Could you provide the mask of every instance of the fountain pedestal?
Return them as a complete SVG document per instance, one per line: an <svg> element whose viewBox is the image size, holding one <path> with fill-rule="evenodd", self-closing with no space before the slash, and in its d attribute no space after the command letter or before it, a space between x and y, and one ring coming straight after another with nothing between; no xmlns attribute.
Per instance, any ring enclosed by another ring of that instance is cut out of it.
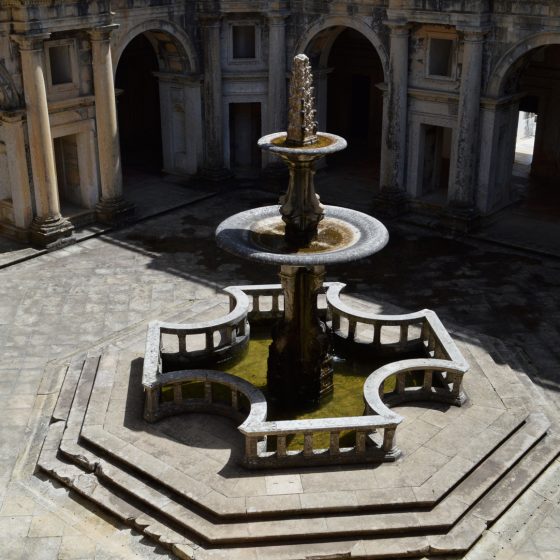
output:
<svg viewBox="0 0 560 560"><path fill-rule="evenodd" d="M317 295L322 286L326 264L352 261L370 255L379 250L387 243L388 235L384 226L372 217L347 209L331 206L323 206L315 192L313 181L315 161L345 148L347 142L339 136L317 131L315 115L311 68L308 58L304 55L297 55L294 59L289 101L288 131L266 135L258 141L259 147L280 157L289 166L290 178L287 192L280 200L280 206L258 208L232 216L220 224L217 230L217 242L223 248L244 258L281 266L280 275L284 292L284 317L273 331L268 360L268 393L284 408L312 406L333 390L332 358L330 352L330 336L327 326L319 320L317 313Z"/></svg>
<svg viewBox="0 0 560 560"><path fill-rule="evenodd" d="M284 407L299 407L317 404L320 399L333 391L333 374L330 335L326 324L319 319L316 306L317 295L323 284L325 270L324 266L300 267L286 265L281 267L280 276L284 292L284 317L274 328L272 335L273 340L269 350L267 381L269 395Z"/></svg>

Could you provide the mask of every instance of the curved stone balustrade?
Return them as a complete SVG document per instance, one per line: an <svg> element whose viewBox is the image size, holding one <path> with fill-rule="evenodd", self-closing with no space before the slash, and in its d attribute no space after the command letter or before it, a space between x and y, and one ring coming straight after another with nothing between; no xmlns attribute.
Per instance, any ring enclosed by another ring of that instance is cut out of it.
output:
<svg viewBox="0 0 560 560"><path fill-rule="evenodd" d="M241 423L238 428L245 438L245 465L252 468L288 467L308 465L377 462L395 460L400 454L395 437L397 428L404 418L389 407L413 401L437 401L461 405L466 398L462 388L462 378L469 366L435 313L429 310L400 315L378 315L357 310L340 300L340 293L346 285L335 282L325 284L326 298L321 310L331 316L333 332L338 339L377 351L384 348L405 352L413 346L422 345L428 357L396 361L377 369L368 376L364 384L365 416L285 421L267 421L267 402L262 392L243 379L224 372L190 369L162 372L162 334L176 335L179 340L179 351L189 355L187 336L204 333L207 343L204 349L193 351L198 356L214 357L234 352L248 342L249 321L269 320L281 315L281 285L240 286L225 288L230 298L230 312L221 319L184 325L155 322L149 326L144 366L143 383L146 392L144 417L149 421L184 412L212 412L225 415ZM399 338L397 342L382 343L381 330L388 327L399 327ZM204 385L200 396L183 396L183 385L197 382ZM314 448L314 436L320 433L329 433L329 448ZM357 338L361 324L373 327L371 340L361 341ZM356 435L352 446L340 447L340 436L349 431ZM303 435L302 449L288 449L290 438ZM385 381L393 375L396 381L394 391L384 393ZM407 376L421 376L423 382L418 386L407 385ZM221 386L221 398L215 398L216 386ZM410 336L412 326L417 327L418 337ZM215 332L220 332L220 343L214 344ZM271 309L265 309L263 298L267 298ZM342 319L347 320L347 329L341 328ZM166 387L168 391L164 399L162 393Z"/></svg>
<svg viewBox="0 0 560 560"><path fill-rule="evenodd" d="M179 362L183 366L193 365L202 360L211 359L217 361L225 359L245 348L249 341L250 329L248 320L249 300L246 294L237 287L229 287L223 290L230 298L230 310L228 314L218 319L186 324L176 324L157 321L149 322L143 371L143 384L146 388L158 383L158 377L163 371L163 360L167 359L174 362ZM165 351L163 342L164 335L170 335L177 340L176 352ZM204 342L202 347L194 346L197 335L204 335ZM189 344L192 339L193 347Z"/></svg>

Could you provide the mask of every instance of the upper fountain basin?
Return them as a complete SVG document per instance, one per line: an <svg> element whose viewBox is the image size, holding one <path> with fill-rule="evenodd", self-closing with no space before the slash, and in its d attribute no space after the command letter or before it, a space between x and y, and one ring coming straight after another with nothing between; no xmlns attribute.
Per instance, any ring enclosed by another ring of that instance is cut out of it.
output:
<svg viewBox="0 0 560 560"><path fill-rule="evenodd" d="M316 132L317 141L303 146L292 145L286 142L287 136L287 132L279 132L267 135L259 139L258 146L263 150L269 151L285 157L290 155L309 156L315 156L319 157L340 151L347 147L347 143L345 139L336 135L324 132Z"/></svg>
<svg viewBox="0 0 560 560"><path fill-rule="evenodd" d="M287 244L284 235L285 225L279 213L280 206L274 205L248 210L229 217L220 224L215 232L218 246L237 256L258 262L278 265L309 266L333 264L353 261L366 257L379 251L387 244L389 237L387 229L380 221L366 214L350 209L334 206L324 206L325 216L319 223L317 236L307 247L295 248Z"/></svg>

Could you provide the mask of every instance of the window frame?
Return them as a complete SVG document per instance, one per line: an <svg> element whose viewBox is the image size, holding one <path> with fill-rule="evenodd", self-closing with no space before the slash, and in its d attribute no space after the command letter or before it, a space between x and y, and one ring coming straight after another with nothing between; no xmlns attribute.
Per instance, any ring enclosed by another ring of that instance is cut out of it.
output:
<svg viewBox="0 0 560 560"><path fill-rule="evenodd" d="M458 44L458 40L456 35L451 33L435 32L430 32L427 37L426 59L425 68L425 77L431 80L437 80L450 82L457 80L457 66ZM430 72L430 68L432 51L432 39L441 40L446 40L451 42L450 63L450 75L433 74Z"/></svg>
<svg viewBox="0 0 560 560"><path fill-rule="evenodd" d="M47 92L53 96L61 96L67 94L77 94L79 91L79 69L76 49L77 47L75 39L69 39L51 40L45 42L44 46ZM51 62L51 57L50 48L65 46L69 48L71 81L58 84L53 84Z"/></svg>

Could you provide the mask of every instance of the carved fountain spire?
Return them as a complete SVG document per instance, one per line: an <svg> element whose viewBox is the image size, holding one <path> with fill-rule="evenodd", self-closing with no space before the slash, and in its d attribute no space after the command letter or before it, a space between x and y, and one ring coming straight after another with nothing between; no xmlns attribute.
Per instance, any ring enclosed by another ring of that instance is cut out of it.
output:
<svg viewBox="0 0 560 560"><path fill-rule="evenodd" d="M315 117L313 78L308 57L299 53L294 59L289 95L288 114L288 129L284 144L288 149L279 154L289 166L290 178L287 193L280 200L281 207L280 212L285 223L285 238L288 245L297 248L307 247L317 235L318 225L324 216L324 210L315 191L313 181L315 161L324 155L318 148L317 124Z"/></svg>
<svg viewBox="0 0 560 560"><path fill-rule="evenodd" d="M294 59L289 94L287 143L291 146L305 146L317 142L317 126L313 83L313 79L310 62L307 56L303 54L299 54Z"/></svg>

